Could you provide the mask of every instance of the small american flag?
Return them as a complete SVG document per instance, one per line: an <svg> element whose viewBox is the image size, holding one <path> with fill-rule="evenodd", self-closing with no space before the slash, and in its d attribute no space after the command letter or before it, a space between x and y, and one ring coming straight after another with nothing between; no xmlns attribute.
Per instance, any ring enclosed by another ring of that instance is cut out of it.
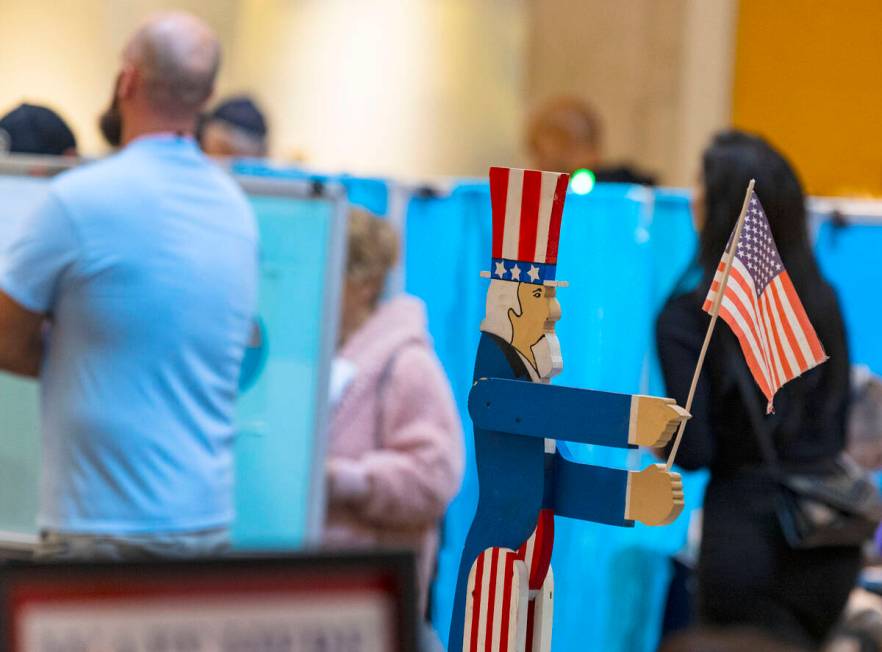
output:
<svg viewBox="0 0 882 652"><path fill-rule="evenodd" d="M767 218L757 195L752 191L741 234L737 242L730 272L718 313L736 334L752 374L768 401L767 412L773 412L773 396L785 383L825 361L827 356L809 320L776 248ZM725 263L734 241L734 233L718 268L703 307L706 312L711 313L724 275Z"/></svg>

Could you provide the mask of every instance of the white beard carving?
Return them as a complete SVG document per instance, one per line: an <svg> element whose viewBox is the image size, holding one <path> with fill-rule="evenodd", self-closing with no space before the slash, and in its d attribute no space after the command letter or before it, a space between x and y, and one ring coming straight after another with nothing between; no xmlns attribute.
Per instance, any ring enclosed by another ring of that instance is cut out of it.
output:
<svg viewBox="0 0 882 652"><path fill-rule="evenodd" d="M545 335L531 347L539 377L543 379L549 379L561 372L563 367L559 340L555 333Z"/></svg>

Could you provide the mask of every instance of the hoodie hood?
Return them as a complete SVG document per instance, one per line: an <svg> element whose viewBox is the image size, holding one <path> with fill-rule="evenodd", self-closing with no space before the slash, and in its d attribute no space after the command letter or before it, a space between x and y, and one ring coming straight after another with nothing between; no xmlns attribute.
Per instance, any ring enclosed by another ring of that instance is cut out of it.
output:
<svg viewBox="0 0 882 652"><path fill-rule="evenodd" d="M425 305L420 299L406 294L401 294L381 303L365 323L349 339L339 352L339 356L351 361L358 366L360 362L368 360L384 359L407 343L431 345L427 332L427 319Z"/></svg>

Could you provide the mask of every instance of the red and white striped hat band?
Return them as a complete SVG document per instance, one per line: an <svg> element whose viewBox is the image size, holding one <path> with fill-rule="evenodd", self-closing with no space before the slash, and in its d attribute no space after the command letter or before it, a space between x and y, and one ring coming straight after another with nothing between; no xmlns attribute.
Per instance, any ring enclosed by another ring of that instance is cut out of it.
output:
<svg viewBox="0 0 882 652"><path fill-rule="evenodd" d="M491 278L542 284L555 278L560 228L569 175L564 173L496 167L491 167L489 175L493 225Z"/></svg>

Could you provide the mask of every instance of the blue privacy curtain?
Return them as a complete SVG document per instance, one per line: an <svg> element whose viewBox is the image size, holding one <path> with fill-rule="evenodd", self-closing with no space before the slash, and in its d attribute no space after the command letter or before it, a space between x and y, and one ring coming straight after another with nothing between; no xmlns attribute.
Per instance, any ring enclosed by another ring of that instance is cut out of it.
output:
<svg viewBox="0 0 882 652"><path fill-rule="evenodd" d="M844 223L818 217L820 222L815 244L816 252L823 273L837 291L845 319L852 362L868 365L877 374L882 374L882 338L879 334L882 323L882 303L878 299L879 289L882 285L882 267L878 261L882 250L882 227L877 219L863 218L859 215L848 216Z"/></svg>

